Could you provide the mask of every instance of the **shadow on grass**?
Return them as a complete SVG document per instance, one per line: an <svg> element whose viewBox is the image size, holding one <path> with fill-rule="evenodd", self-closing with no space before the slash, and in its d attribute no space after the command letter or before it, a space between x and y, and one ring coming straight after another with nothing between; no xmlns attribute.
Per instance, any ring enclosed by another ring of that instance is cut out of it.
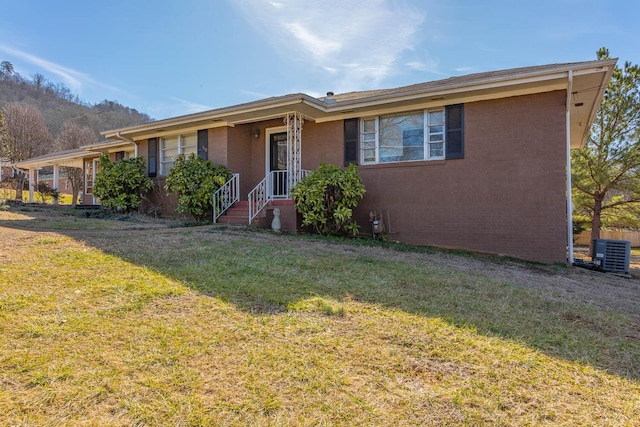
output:
<svg viewBox="0 0 640 427"><path fill-rule="evenodd" d="M550 355L594 366L636 380L640 378L640 335L625 313L600 309L589 304L571 305L541 291L536 291L493 280L484 275L430 262L430 249L402 247L405 253L380 245L363 242L293 236L275 236L266 233L228 230L217 228L96 232L55 230L131 263L149 268L177 280L202 293L219 298L255 315L276 315L296 308L306 301L312 301L327 315L349 315L349 303L358 302L401 310L420 316L441 318L457 326L476 329L480 334L516 341L540 350ZM501 268L500 263L487 259L492 268ZM540 268L539 274L554 274L552 270ZM460 255L461 263L470 255ZM1 226L12 221L2 221Z"/></svg>

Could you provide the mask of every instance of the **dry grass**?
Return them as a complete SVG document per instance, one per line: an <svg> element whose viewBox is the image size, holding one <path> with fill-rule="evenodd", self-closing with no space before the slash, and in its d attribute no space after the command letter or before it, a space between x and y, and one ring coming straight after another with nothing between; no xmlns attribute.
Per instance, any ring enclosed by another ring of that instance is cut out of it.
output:
<svg viewBox="0 0 640 427"><path fill-rule="evenodd" d="M12 188L7 188L5 183L1 183L3 184L0 188L0 201L5 200L15 200L16 196L16 191ZM58 200L59 204L64 205L72 205L72 195L64 193L60 193ZM25 203L29 201L29 191L25 189L22 193L22 199ZM38 203L42 202L42 198L39 196L38 192L34 192L34 202ZM53 202L52 198L48 198L44 203L51 205Z"/></svg>
<svg viewBox="0 0 640 427"><path fill-rule="evenodd" d="M40 212L0 212L0 234L0 425L564 425L634 425L640 417L640 341L630 337L637 326L625 312L606 311L589 304L565 303L540 292L441 264L437 254L401 253L388 249L313 239L211 228L183 229L150 228L123 229L120 221L105 221L104 231L77 231L67 224L73 217L56 217L56 232L20 229L19 224L39 222ZM447 256L447 261L466 262L464 257ZM543 269L540 276L555 274Z"/></svg>

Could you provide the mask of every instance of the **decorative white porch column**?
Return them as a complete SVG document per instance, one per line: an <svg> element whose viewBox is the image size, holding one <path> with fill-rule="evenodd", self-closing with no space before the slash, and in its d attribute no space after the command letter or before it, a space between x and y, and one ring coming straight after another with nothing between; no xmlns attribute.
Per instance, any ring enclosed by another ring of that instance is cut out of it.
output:
<svg viewBox="0 0 640 427"><path fill-rule="evenodd" d="M291 189L291 187L302 179L301 153L302 133L302 129L304 121L302 115L296 112L288 113L284 120L284 122L287 127L287 174L288 188Z"/></svg>
<svg viewBox="0 0 640 427"><path fill-rule="evenodd" d="M33 203L34 201L35 178L35 171L32 167L29 170L29 203Z"/></svg>
<svg viewBox="0 0 640 427"><path fill-rule="evenodd" d="M59 180L59 166L60 165L56 164L53 167L53 179L52 188L57 191L58 190ZM58 203L58 199L54 198L52 202L55 205L59 204Z"/></svg>

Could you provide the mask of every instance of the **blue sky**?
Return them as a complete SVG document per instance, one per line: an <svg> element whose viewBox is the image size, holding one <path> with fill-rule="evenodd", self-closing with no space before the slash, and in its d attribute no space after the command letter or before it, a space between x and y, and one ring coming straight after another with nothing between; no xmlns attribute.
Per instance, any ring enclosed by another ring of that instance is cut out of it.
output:
<svg viewBox="0 0 640 427"><path fill-rule="evenodd" d="M105 99L114 100L159 119L296 92L322 97L327 91L341 92L395 87L472 73L525 66L591 60L598 48L605 46L622 62L640 63L640 44L637 32L640 2L633 0L570 0L538 1L465 0L148 0L0 0L0 61L9 60L24 78L40 72L50 81L64 83L85 102L95 103Z"/></svg>

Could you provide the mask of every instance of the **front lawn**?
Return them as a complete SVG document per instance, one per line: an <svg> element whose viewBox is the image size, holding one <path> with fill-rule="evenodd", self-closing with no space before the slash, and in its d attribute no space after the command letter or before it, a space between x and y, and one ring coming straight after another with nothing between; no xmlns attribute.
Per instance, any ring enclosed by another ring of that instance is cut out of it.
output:
<svg viewBox="0 0 640 427"><path fill-rule="evenodd" d="M640 282L566 267L546 267L436 251L432 253L302 236L275 236L270 233L212 227L176 228L90 219L101 226L87 229L78 218L56 212L0 210L0 425L485 425L633 425L640 417L640 320L632 294ZM630 298L594 294L606 284L609 289L628 289Z"/></svg>

